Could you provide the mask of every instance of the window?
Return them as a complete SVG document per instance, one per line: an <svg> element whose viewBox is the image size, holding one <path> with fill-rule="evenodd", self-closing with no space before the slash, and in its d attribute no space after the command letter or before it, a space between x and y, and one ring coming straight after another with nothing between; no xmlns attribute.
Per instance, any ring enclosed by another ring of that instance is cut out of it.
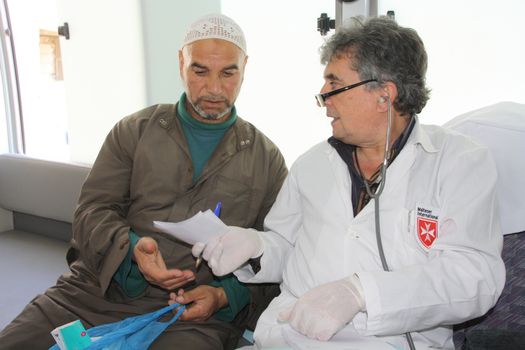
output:
<svg viewBox="0 0 525 350"><path fill-rule="evenodd" d="M60 48L60 40L57 32L45 30L40 30L40 60L41 74L49 78L60 81L64 80L63 77L62 60Z"/></svg>
<svg viewBox="0 0 525 350"><path fill-rule="evenodd" d="M116 121L140 108L145 107L146 94L144 52L139 0L94 0L87 2L75 2L52 0L12 0L2 2L8 4L16 52L21 106L20 130L23 134L23 147L14 151L40 158L87 163L93 162L105 137ZM64 19L74 21L70 25L70 41L58 35L58 27L64 23Z"/></svg>

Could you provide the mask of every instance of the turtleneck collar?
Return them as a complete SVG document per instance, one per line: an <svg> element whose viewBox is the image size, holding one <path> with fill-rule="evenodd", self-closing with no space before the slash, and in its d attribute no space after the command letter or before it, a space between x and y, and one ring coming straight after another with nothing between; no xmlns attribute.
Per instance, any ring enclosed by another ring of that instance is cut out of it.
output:
<svg viewBox="0 0 525 350"><path fill-rule="evenodd" d="M232 107L230 116L222 122L218 123L206 123L196 119L193 117L191 115L186 108L186 93L183 93L180 98L177 108L178 115L181 121L185 124L195 129L216 130L221 130L229 128L236 120L237 118L236 110L235 106Z"/></svg>

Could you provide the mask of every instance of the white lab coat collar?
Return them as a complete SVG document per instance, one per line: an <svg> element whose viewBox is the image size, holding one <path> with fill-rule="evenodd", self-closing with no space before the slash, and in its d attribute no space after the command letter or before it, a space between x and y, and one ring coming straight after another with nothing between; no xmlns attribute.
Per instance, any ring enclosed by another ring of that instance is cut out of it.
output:
<svg viewBox="0 0 525 350"><path fill-rule="evenodd" d="M438 148L434 144L431 138L421 125L416 115L416 122L407 142L395 162L389 168L387 175L388 179L385 188L385 193L389 193L393 185L397 183L408 171L415 158L415 148L420 144L424 151L431 153L438 152ZM335 148L330 145L326 142L325 152L327 157L330 161L335 176L335 180L338 188L343 189L340 193L347 212L353 212L353 206L351 202L351 195L349 195L351 191L350 178L346 164L341 158ZM367 205L362 212L366 212L371 209Z"/></svg>
<svg viewBox="0 0 525 350"><path fill-rule="evenodd" d="M411 134L406 144L414 144L412 145L420 144L426 152L433 153L438 152L438 148L434 144L428 134L422 127L417 116L415 116L416 120L416 124L415 124Z"/></svg>

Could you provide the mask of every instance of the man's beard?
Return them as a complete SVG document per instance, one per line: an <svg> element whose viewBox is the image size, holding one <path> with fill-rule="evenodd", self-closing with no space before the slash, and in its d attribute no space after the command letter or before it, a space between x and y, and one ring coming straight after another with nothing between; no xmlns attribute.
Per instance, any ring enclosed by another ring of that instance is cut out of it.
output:
<svg viewBox="0 0 525 350"><path fill-rule="evenodd" d="M226 115L230 113L232 109L232 107L228 100L223 98L219 99L207 97L200 97L194 102L189 99L190 103L197 114L203 118L209 120L218 120L222 118ZM224 101L227 107L222 111L218 113L211 114L204 111L199 105L204 99L211 101Z"/></svg>

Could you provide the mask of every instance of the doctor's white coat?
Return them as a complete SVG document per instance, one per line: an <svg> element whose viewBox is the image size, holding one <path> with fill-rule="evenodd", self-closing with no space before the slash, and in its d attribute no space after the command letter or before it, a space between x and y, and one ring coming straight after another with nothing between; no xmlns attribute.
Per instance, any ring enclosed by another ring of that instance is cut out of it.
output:
<svg viewBox="0 0 525 350"><path fill-rule="evenodd" d="M300 296L314 287L355 274L359 277L363 288L367 312L358 314L342 331L353 333L364 343L383 344L388 348L408 348L403 332L411 332L417 349L432 347L453 349L451 325L483 315L495 304L504 286L505 270L501 255L502 239L495 190L497 177L495 164L485 148L458 134L436 126L427 126L416 123L408 141L387 171L385 187L379 201L382 242L390 272L383 272L376 241L373 200L354 218L351 199L351 182L347 166L334 148L325 142L316 145L295 162L265 223L264 248L260 271L255 275L248 265L234 272L241 281L252 283L263 282L281 282L282 293L270 305L260 318L255 333L256 344L260 347L280 346L284 344L283 332L288 326L277 321L277 315L294 304Z"/></svg>

